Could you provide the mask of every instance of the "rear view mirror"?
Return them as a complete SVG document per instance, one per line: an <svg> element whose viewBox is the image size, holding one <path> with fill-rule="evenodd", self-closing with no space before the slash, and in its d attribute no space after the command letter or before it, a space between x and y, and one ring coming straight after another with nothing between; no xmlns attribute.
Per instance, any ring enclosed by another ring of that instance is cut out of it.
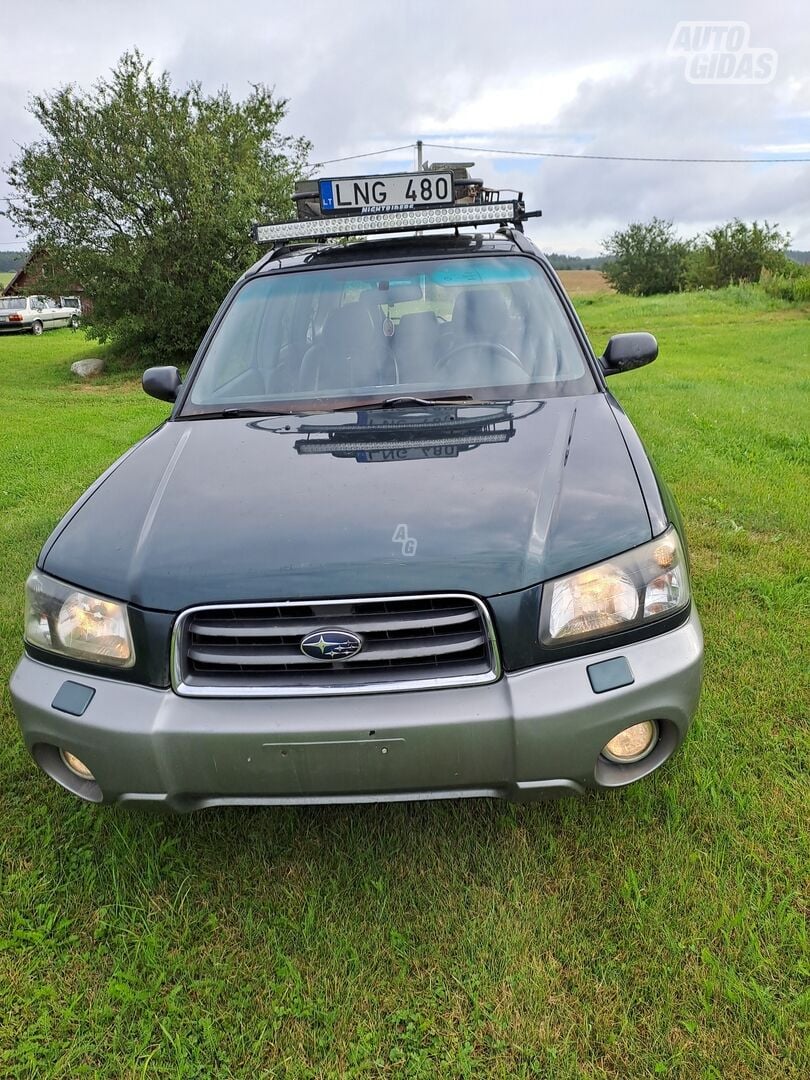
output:
<svg viewBox="0 0 810 1080"><path fill-rule="evenodd" d="M655 337L651 334L644 332L614 334L609 340L600 361L605 375L610 375L635 369L650 363L658 356L658 345Z"/></svg>
<svg viewBox="0 0 810 1080"><path fill-rule="evenodd" d="M163 401L172 402L176 400L181 383L181 379L178 369L172 365L148 368L142 375L142 385L145 392L151 396Z"/></svg>

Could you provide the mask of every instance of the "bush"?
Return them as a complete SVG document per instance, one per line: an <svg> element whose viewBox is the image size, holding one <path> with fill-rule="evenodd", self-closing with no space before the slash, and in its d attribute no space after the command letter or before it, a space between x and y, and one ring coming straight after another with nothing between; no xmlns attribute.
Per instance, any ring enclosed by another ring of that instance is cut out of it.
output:
<svg viewBox="0 0 810 1080"><path fill-rule="evenodd" d="M794 264L784 272L776 274L764 268L760 280L763 290L769 295L793 303L810 303L810 267L801 266Z"/></svg>
<svg viewBox="0 0 810 1080"><path fill-rule="evenodd" d="M632 223L625 229L614 232L602 245L608 259L602 268L605 277L619 293L641 296L677 291L683 284L689 245L676 236L672 222L654 218L649 223Z"/></svg>
<svg viewBox="0 0 810 1080"><path fill-rule="evenodd" d="M786 254L790 236L780 232L777 226L770 226L767 221L761 225L755 220L750 226L738 218L709 231L693 243L686 264L685 284L689 288L718 288L742 282L758 282L764 269L775 274L786 274L790 262Z"/></svg>

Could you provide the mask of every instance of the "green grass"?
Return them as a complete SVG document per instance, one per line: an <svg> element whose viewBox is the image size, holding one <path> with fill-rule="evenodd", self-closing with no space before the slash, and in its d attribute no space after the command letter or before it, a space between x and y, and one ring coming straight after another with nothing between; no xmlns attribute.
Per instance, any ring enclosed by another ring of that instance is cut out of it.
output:
<svg viewBox="0 0 810 1080"><path fill-rule="evenodd" d="M4 288L14 276L13 272L0 272L0 291Z"/></svg>
<svg viewBox="0 0 810 1080"><path fill-rule="evenodd" d="M221 810L168 820L79 804L38 772L21 746L4 688L0 760L0 1077L551 1077L800 1078L810 1074L807 1034L808 706L808 404L810 345L809 312L733 289L725 293L632 300L609 295L581 299L579 307L598 349L612 332L647 328L660 336L661 358L654 366L610 381L679 497L692 545L694 585L707 639L706 684L698 719L681 753L655 777L623 792L552 805L520 806L483 802L272 810ZM0 672L5 682L20 650L22 583L52 525L92 477L166 412L120 373L87 387L66 374L69 360L94 353L78 334L58 330L41 338L0 338L0 566Z"/></svg>

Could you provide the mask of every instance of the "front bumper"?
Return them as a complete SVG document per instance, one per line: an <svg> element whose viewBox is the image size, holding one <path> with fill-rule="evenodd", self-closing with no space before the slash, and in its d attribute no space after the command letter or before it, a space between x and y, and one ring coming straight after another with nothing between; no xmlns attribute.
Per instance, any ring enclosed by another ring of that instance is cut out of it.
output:
<svg viewBox="0 0 810 1080"><path fill-rule="evenodd" d="M582 792L587 788L618 787L648 774L670 756L684 738L698 703L704 647L699 620L694 609L686 623L673 631L617 649L504 675L499 681L483 686L387 694L263 699L183 698L170 691L79 674L23 657L11 679L11 695L26 745L43 768L64 786L95 801L155 804L179 811L224 804L302 804L391 801L478 796L528 800ZM646 720L658 721L661 736L654 752L636 765L614 765L599 756L601 748L624 727ZM628 659L634 683L595 694L586 669L617 655ZM79 717L54 709L51 703L67 679L96 691L86 711ZM68 772L54 748L65 748L90 766L98 784L85 785Z"/></svg>

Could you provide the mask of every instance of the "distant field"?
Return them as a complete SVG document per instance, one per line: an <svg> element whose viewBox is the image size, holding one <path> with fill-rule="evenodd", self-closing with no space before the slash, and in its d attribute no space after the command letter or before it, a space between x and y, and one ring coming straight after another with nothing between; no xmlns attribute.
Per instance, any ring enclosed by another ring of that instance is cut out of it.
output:
<svg viewBox="0 0 810 1080"><path fill-rule="evenodd" d="M571 296L601 293L609 293L614 291L599 270L569 270L557 272L568 292Z"/></svg>
<svg viewBox="0 0 810 1080"><path fill-rule="evenodd" d="M0 272L0 289L3 289L13 277L13 272Z"/></svg>

